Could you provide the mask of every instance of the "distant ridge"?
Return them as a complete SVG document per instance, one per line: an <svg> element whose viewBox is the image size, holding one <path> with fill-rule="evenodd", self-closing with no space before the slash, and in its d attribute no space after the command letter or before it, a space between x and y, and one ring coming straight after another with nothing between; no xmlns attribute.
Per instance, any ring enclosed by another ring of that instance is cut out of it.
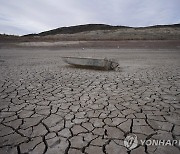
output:
<svg viewBox="0 0 180 154"><path fill-rule="evenodd" d="M40 34L35 34L23 35L26 36L31 36L35 35L44 36L49 35L64 34L73 34L81 32L89 31L102 30L114 30L122 28L129 28L131 27L121 26L114 26L102 24L88 24L84 25L80 25L67 27L63 27L47 31L39 33Z"/></svg>
<svg viewBox="0 0 180 154"><path fill-rule="evenodd" d="M67 27L63 27L46 31L36 34L32 34L24 35L25 36L45 36L49 35L64 34L72 34L88 31L105 30L115 30L125 28L131 28L140 29L157 28L170 27L174 28L176 27L180 27L180 24L164 25L159 25L144 27L136 27L120 26L114 26L103 24L88 24L84 25L80 25Z"/></svg>
<svg viewBox="0 0 180 154"><path fill-rule="evenodd" d="M0 43L3 42L22 42L20 41L28 42L45 41L43 42L49 41L53 42L58 41L109 41L131 40L180 40L180 24L166 25L158 25L146 27L136 27L118 26L114 26L102 24L89 24L85 25L81 25L66 27L59 28L39 33L40 34L30 34L22 36L0 34Z"/></svg>

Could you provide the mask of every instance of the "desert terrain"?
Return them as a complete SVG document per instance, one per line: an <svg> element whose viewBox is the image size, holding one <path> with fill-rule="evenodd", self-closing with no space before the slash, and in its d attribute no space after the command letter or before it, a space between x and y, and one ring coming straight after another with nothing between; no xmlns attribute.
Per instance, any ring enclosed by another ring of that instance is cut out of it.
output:
<svg viewBox="0 0 180 154"><path fill-rule="evenodd" d="M109 34L107 40L76 39L66 40L57 35L74 35L84 37L84 34L65 34L58 34L55 36L40 36L8 37L1 39L0 46L0 149L0 153L5 154L23 154L27 153L34 154L78 154L82 153L89 154L169 154L179 154L180 148L178 143L172 146L149 146L140 144L140 140L180 140L180 41L178 32L174 33L170 31L173 35L172 39L162 36L163 39L135 39L112 40ZM115 58L119 63L118 69L109 71L81 68L71 66L63 62L61 56L75 56L99 58ZM135 134L138 138L138 143L137 147L129 151L124 144L124 140L128 134ZM87 33L93 33L93 39L95 33L91 31ZM58 36L59 40L54 38ZM144 32L144 36L148 34Z"/></svg>

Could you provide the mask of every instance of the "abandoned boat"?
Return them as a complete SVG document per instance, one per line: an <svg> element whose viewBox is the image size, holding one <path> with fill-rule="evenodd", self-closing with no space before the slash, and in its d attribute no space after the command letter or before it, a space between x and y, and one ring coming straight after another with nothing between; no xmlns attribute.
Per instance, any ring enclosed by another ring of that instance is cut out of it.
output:
<svg viewBox="0 0 180 154"><path fill-rule="evenodd" d="M88 58L72 57L62 57L63 61L71 65L80 66L86 67L97 68L108 70L114 70L118 65L118 64L115 60L105 59L107 58L103 59Z"/></svg>

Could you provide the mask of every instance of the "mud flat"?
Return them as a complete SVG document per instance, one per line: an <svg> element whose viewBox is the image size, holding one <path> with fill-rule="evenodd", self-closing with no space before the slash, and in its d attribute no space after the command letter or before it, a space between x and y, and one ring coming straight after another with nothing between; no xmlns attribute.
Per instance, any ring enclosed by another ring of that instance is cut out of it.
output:
<svg viewBox="0 0 180 154"><path fill-rule="evenodd" d="M136 134L139 140L152 139L167 140L180 140L180 57L180 51L178 47L174 49L168 48L145 48L121 49L101 48L97 49L88 48L83 50L79 48L71 49L59 49L55 50L30 48L15 48L0 49L0 149L0 153L31 153L35 154L45 153L49 154L58 153L67 153L71 154L80 153L103 153L114 154L118 153L126 154L128 152L123 142L126 136L130 133ZM120 66L118 70L114 71L104 71L71 67L64 63L61 58L63 56L72 56L108 57L118 59ZM139 141L139 146L132 150L130 154L139 153L151 153L149 154L170 153L175 154L179 153L179 145L169 146L147 146L141 145Z"/></svg>

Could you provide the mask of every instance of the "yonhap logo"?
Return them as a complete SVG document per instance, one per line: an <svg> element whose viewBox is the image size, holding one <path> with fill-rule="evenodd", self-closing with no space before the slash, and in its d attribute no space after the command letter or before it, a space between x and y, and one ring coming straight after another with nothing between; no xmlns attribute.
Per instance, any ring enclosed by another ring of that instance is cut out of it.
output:
<svg viewBox="0 0 180 154"><path fill-rule="evenodd" d="M138 140L136 135L134 134L130 134L125 138L124 143L125 147L129 150L131 150L137 147L138 143Z"/></svg>
<svg viewBox="0 0 180 154"><path fill-rule="evenodd" d="M136 135L134 134L128 134L124 141L124 145L129 151L135 148L139 145L142 146L140 145L145 146L180 146L180 140L168 140L158 139L160 140L154 139L146 139L144 140L140 139L138 143L138 139Z"/></svg>

